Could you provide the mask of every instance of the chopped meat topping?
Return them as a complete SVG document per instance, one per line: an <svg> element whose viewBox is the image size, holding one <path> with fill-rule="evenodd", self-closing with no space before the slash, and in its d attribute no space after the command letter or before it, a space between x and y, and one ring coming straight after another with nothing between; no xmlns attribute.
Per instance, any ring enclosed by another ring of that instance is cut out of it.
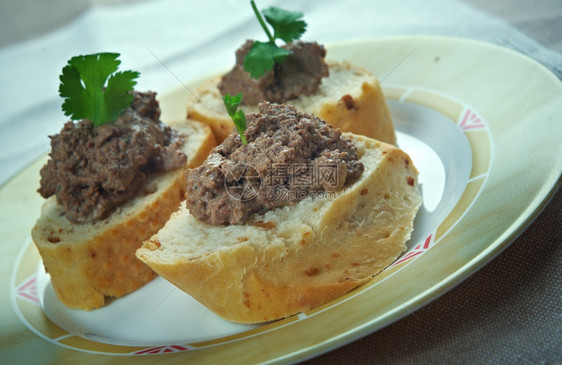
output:
<svg viewBox="0 0 562 365"><path fill-rule="evenodd" d="M244 224L253 213L262 213L275 208L294 204L316 192L331 192L340 190L357 180L363 172L364 166L359 160L356 147L336 129L314 115L297 112L294 107L265 102L259 105L259 112L247 116L248 126L245 134L248 144L243 145L239 136L235 133L226 138L221 145L214 148L203 165L186 171L187 189L187 206L192 214L201 221L214 225L227 224Z"/></svg>
<svg viewBox="0 0 562 365"><path fill-rule="evenodd" d="M78 223L98 221L106 218L120 205L137 194L150 175L154 172L173 170L184 165L187 158L180 149L185 137L159 121L160 108L153 92L135 92L133 102L114 123L94 127L90 120L85 119L77 123L67 122L59 134L51 136L51 157L41 171L41 184L38 191L45 198L56 195L58 203L62 205L66 216L71 222Z"/></svg>
<svg viewBox="0 0 562 365"><path fill-rule="evenodd" d="M243 93L242 103L248 105L256 105L263 101L282 103L297 98L301 95L311 95L316 93L323 77L329 76L329 69L324 60L326 53L325 48L316 43L300 42L290 43L282 47L291 52L282 63L275 65L273 70L269 71L257 80L252 78L249 73L244 70L243 62L246 55L251 49L253 41L249 40L236 52L236 64L230 72L224 75L218 87L223 95L227 93L233 95L239 93Z"/></svg>

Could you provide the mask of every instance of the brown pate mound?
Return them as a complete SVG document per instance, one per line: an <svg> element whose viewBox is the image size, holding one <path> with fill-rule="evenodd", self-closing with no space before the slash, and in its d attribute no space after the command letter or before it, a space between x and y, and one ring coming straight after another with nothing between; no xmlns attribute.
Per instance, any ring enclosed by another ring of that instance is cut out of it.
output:
<svg viewBox="0 0 562 365"><path fill-rule="evenodd" d="M132 103L115 122L94 127L90 120L84 119L76 123L67 122L59 134L51 136L51 148L50 159L41 170L41 180L38 192L45 198L56 195L58 203L63 207L67 218L74 223L94 222L105 219L120 205L137 195L146 182L153 173L172 170L184 165L187 158L180 149L185 137L159 121L160 111L155 92L134 92L134 99Z"/></svg>
<svg viewBox="0 0 562 365"><path fill-rule="evenodd" d="M215 225L228 224L243 224L255 213L264 213L275 208L294 204L316 192L329 192L338 191L357 180L363 172L364 167L359 158L356 147L348 139L343 137L341 132L314 115L297 112L294 107L265 102L258 105L259 112L247 115L247 128L245 134L248 144L244 145L236 132L232 134L224 140L222 144L213 149L204 164L197 168L186 171L187 189L187 207L193 216L203 222Z"/></svg>
<svg viewBox="0 0 562 365"><path fill-rule="evenodd" d="M297 98L301 95L311 95L316 93L323 78L329 75L328 65L324 61L326 53L324 47L314 42L296 42L287 44L281 47L291 52L282 63L276 64L272 70L266 73L258 79L251 78L250 74L244 70L244 58L251 49L253 41L249 40L236 52L236 64L231 71L224 75L218 87L222 95L243 93L242 105L256 105L263 101L282 103Z"/></svg>

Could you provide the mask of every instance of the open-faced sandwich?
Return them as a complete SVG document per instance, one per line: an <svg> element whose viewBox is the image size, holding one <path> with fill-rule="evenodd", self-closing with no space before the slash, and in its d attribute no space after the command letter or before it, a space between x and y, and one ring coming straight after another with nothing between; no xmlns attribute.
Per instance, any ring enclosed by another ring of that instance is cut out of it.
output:
<svg viewBox="0 0 562 365"><path fill-rule="evenodd" d="M138 73L130 71L115 72L120 62L114 52L73 57L62 71L59 93L65 100L62 110L74 120L66 123L59 134L51 136L51 157L41 171L40 194L47 199L42 208L40 217L32 231L32 238L38 249L57 296L68 307L89 310L103 306L107 297L118 297L135 290L154 278L156 274L135 257L135 250L160 229L173 211L177 210L185 194L184 170L188 167L196 167L205 159L210 149L216 145L212 131L203 123L185 120L167 126L159 120L160 110L155 93L132 91Z"/></svg>
<svg viewBox="0 0 562 365"><path fill-rule="evenodd" d="M241 100L227 96L225 100L228 115L232 115L239 132L230 135L218 146L214 148L201 166L186 171L187 199L161 230L146 242L136 256L169 281L227 320L246 323L262 322L282 318L316 307L340 296L367 281L395 260L405 249L421 199L417 185L417 171L408 155L396 147L370 138L349 133L345 134L314 115L300 112L291 106L266 102L260 104L257 112L246 117L235 110Z"/></svg>
<svg viewBox="0 0 562 365"><path fill-rule="evenodd" d="M222 104L222 98L226 93L231 95L242 93L245 112L256 112L258 103L265 101L292 105L301 111L314 114L343 131L366 136L394 145L396 141L392 120L377 77L367 70L346 62L325 61L326 51L324 47L314 42L302 42L298 40L306 29L306 23L301 19L302 13L288 11L273 7L263 11L265 21L252 2L255 13L268 37L266 42L248 40L236 51L236 65L227 73L205 82L198 86L188 100L187 116L202 121L210 125L218 142L222 142L233 131L233 125ZM273 27L273 35L265 25L266 21ZM275 43L282 40L287 43L280 47Z"/></svg>

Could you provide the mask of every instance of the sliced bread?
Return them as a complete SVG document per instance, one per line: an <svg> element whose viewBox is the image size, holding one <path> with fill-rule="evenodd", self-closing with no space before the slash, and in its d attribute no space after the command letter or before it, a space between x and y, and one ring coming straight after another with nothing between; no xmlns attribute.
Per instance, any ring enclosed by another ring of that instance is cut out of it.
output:
<svg viewBox="0 0 562 365"><path fill-rule="evenodd" d="M154 278L156 274L147 266L135 258L135 250L162 227L172 212L176 210L185 196L185 181L183 174L186 168L195 167L202 163L210 150L216 145L214 136L208 126L201 122L186 120L169 124L187 136L182 148L188 158L186 166L168 172L156 174L147 181L142 194L121 206L105 220L92 223L71 223L65 216L62 208L53 196L46 200L42 207L41 214L32 231L32 238L40 253L46 270L50 274L53 287L61 302L71 308L90 310L103 306L107 297L119 297L137 289Z"/></svg>
<svg viewBox="0 0 562 365"><path fill-rule="evenodd" d="M183 204L160 231L147 241L137 252L137 257L166 279L227 320L244 323L264 322L286 317L321 305L342 295L367 281L394 261L405 249L412 230L414 217L421 203L421 198L417 185L417 171L408 155L396 147L362 136L346 134L357 147L365 170L359 180L343 190L323 196L309 197L294 205L276 209L253 217L244 225L215 226L202 223L194 218Z"/></svg>
<svg viewBox="0 0 562 365"><path fill-rule="evenodd" d="M308 96L304 95L296 99L287 101L286 104L295 106L297 110L315 115L343 131L366 136L391 144L395 144L396 140L392 121L379 81L376 76L366 69L343 62L328 61L330 75L323 79L316 94ZM187 114L189 118L206 122L211 128L219 144L233 131L234 125L227 113L222 100L222 96L217 86L220 81L220 76L199 84L188 100ZM246 113L257 112L257 106L242 106Z"/></svg>

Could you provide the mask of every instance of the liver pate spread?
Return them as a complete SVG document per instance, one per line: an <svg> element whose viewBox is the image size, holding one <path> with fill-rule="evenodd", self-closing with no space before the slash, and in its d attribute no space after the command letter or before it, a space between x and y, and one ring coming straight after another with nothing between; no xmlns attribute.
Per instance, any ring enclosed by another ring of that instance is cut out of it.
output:
<svg viewBox="0 0 562 365"><path fill-rule="evenodd" d="M250 74L244 70L243 64L245 56L251 49L253 41L249 40L236 52L236 64L230 72L224 75L218 86L222 95L243 93L242 103L248 105L256 105L263 101L268 101L280 103L297 98L301 95L311 95L316 93L323 77L329 76L329 69L324 60L326 53L325 48L316 43L300 42L290 43L282 47L291 52L282 63L275 65L273 70L266 73L258 79L251 78Z"/></svg>
<svg viewBox="0 0 562 365"><path fill-rule="evenodd" d="M363 172L364 166L359 160L356 147L347 139L342 137L340 129L335 129L314 115L297 112L294 107L264 102L259 105L259 112L247 116L248 127L245 133L248 144L243 145L238 134L232 134L224 140L222 144L213 149L204 164L197 168L186 171L187 189L187 206L193 216L203 222L215 225L226 224L244 224L253 213L263 213L275 208L294 204L310 195L341 190L358 179Z"/></svg>
<svg viewBox="0 0 562 365"><path fill-rule="evenodd" d="M51 157L41 171L41 184L38 191L45 199L55 194L58 202L63 207L67 218L74 223L92 222L105 219L120 205L129 199L137 195L151 173L175 169L185 164L187 158L180 149L184 141L184 137L159 121L160 108L153 92L135 92L133 102L115 122L95 127L87 118L75 124L71 121L67 122L59 134L51 136Z"/></svg>

